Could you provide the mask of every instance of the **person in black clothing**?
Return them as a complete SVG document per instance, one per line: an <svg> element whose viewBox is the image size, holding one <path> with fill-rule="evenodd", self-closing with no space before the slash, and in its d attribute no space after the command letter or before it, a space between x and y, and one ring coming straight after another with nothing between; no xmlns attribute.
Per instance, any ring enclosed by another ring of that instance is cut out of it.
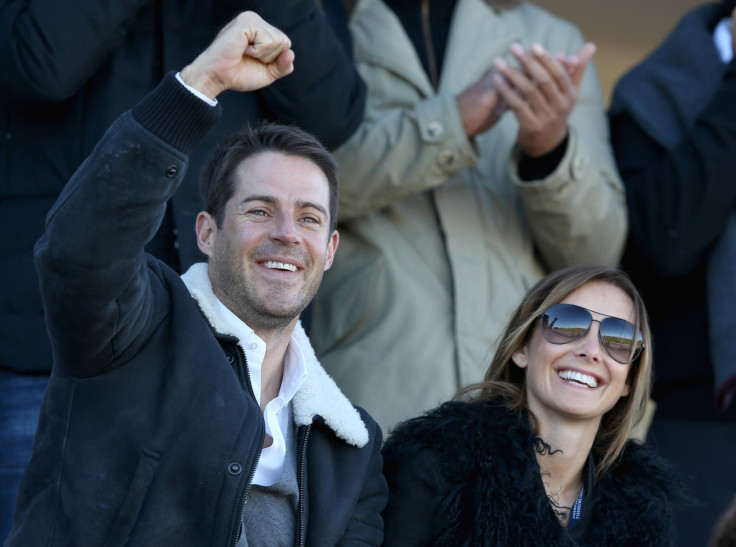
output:
<svg viewBox="0 0 736 547"><path fill-rule="evenodd" d="M731 285L736 277L736 185L734 181L734 159L736 155L736 62L733 58L734 26L734 1L705 4L687 14L669 36L646 60L626 74L615 88L609 113L614 153L627 190L630 230L623 266L631 274L651 312L657 368L653 396L658 405L648 437L662 454L676 463L696 502L676 517L681 546L705 545L716 519L736 493L736 406L731 399L736 391L736 290Z"/></svg>
<svg viewBox="0 0 736 547"><path fill-rule="evenodd" d="M339 40L330 23L346 36L346 27L339 0L325 0L323 13L313 0L176 1L146 0L119 2L40 0L0 1L0 214L4 235L0 249L0 278L7 289L0 294L0 452L0 542L8 533L20 476L29 458L39 407L51 368L52 358L32 255L33 245L43 232L45 215L66 183L108 127L122 113L152 90L167 71L180 68L205 49L220 28L241 10L252 9L290 36L299 69L292 75L263 90L247 94L226 94L219 99L228 112L194 153L186 179L170 203L160 231L147 249L180 272L204 257L197 248L193 220L201 208L197 186L198 172L214 142L250 122L266 119L297 125L315 134L329 149L339 146L361 122L366 90L350 59L347 43Z"/></svg>
<svg viewBox="0 0 736 547"><path fill-rule="evenodd" d="M629 438L645 407L650 389L652 367L649 329L642 299L627 276L618 269L582 264L549 275L534 285L513 313L483 382L466 387L453 401L396 427L383 446L384 469L390 488L389 503L384 513L386 546L478 546L669 545L672 538L672 506L681 495L666 465L650 449Z"/></svg>
<svg viewBox="0 0 736 547"><path fill-rule="evenodd" d="M381 471L381 430L366 412L352 406L319 364L298 318L316 291L337 250L337 167L334 158L315 137L293 126L269 123L247 128L223 140L201 176L204 209L196 218L197 244L208 260L191 266L182 276L143 250L163 219L164 205L184 178L190 154L224 112L219 100L225 90L251 92L290 74L295 67L289 38L250 11L238 15L192 63L165 76L159 85L113 124L67 184L49 213L46 228L34 251L54 359L30 462L21 480L14 523L6 547L39 545L232 546L380 545L384 533L380 513L388 500L386 482Z"/></svg>

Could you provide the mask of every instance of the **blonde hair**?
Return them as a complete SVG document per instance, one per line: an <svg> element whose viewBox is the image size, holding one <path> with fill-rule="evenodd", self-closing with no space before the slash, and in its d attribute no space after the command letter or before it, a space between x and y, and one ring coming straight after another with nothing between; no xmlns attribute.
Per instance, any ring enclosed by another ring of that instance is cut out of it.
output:
<svg viewBox="0 0 736 547"><path fill-rule="evenodd" d="M644 348L636 361L630 364L629 377L631 388L629 395L621 398L602 418L593 446L593 451L598 463L595 474L597 480L616 461L633 429L642 417L651 390L652 374L652 343L646 310L640 295L627 275L618 269L595 265L579 265L555 272L542 279L529 291L513 314L483 381L463 388L455 397L479 401L501 399L511 408L528 412L533 425L535 421L528 407L525 388L526 371L513 363L512 355L529 341L537 318L551 306L562 302L568 295L589 282L601 282L608 283L624 291L632 300L634 307L634 324L643 334Z"/></svg>

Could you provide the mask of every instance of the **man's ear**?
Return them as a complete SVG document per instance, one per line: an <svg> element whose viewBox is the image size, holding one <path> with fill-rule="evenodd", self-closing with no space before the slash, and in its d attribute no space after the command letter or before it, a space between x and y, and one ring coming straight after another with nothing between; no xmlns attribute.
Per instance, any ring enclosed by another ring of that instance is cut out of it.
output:
<svg viewBox="0 0 736 547"><path fill-rule="evenodd" d="M331 235L328 241L327 249L327 253L324 271L328 270L331 266L333 262L336 251L338 247L339 241L339 234L336 229Z"/></svg>
<svg viewBox="0 0 736 547"><path fill-rule="evenodd" d="M213 248L217 234L217 224L215 220L208 212L202 211L197 215L196 222L196 227L197 243L200 250L209 257L213 257Z"/></svg>
<svg viewBox="0 0 736 547"><path fill-rule="evenodd" d="M512 360L518 367L523 369L527 367L528 363L527 346L526 344L515 351L512 355Z"/></svg>

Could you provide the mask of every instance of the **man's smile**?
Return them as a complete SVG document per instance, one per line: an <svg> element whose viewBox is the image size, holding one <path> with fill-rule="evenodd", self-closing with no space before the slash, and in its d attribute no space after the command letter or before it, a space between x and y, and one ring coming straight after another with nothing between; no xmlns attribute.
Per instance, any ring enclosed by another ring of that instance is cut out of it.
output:
<svg viewBox="0 0 736 547"><path fill-rule="evenodd" d="M269 269L285 270L295 272L299 269L296 265L289 263L269 260L265 261L259 263Z"/></svg>

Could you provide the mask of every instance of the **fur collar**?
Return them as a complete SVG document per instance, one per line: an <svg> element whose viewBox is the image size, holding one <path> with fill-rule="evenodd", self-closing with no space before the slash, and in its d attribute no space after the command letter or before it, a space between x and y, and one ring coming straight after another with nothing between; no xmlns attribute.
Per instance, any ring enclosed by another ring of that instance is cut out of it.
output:
<svg viewBox="0 0 736 547"><path fill-rule="evenodd" d="M357 447L364 447L369 439L368 431L358 412L319 363L309 340L300 322L298 322L289 342L296 345L303 352L309 374L292 401L293 418L296 425L303 426L312 423L316 416L320 416L328 427L332 429L338 437ZM207 263L199 263L193 265L186 273L181 276L190 293L214 330L219 334L226 336L234 336L233 332L229 332L221 318L209 276Z"/></svg>
<svg viewBox="0 0 736 547"><path fill-rule="evenodd" d="M630 441L620 459L586 494L581 522L570 532L564 529L553 512L545 491L535 453L536 438L526 417L496 402L475 403L449 402L423 416L403 423L392 432L383 447L384 471L390 484L400 482L403 488L412 488L409 482L416 476L409 472L420 453L430 458L442 478L437 485L441 499L437 513L427 517L436 533L432 545L669 545L672 532L672 504L682 499L672 475L666 466L645 447ZM416 480L433 482L437 478L430 476ZM406 473L404 480L394 477Z"/></svg>

